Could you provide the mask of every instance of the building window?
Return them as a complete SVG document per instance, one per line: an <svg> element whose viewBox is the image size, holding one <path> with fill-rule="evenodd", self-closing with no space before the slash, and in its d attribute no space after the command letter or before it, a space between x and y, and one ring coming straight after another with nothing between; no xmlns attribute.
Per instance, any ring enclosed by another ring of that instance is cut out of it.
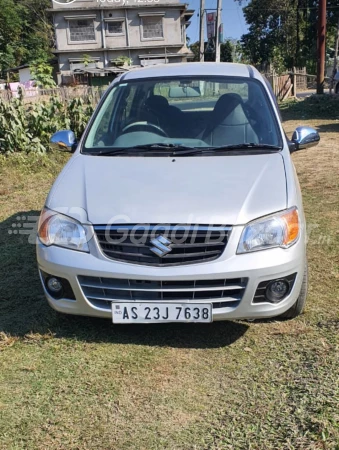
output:
<svg viewBox="0 0 339 450"><path fill-rule="evenodd" d="M156 17L150 16L148 17L142 17L142 37L145 39L157 39L162 38L164 37L163 32L163 21L162 17Z"/></svg>
<svg viewBox="0 0 339 450"><path fill-rule="evenodd" d="M114 21L110 22L107 22L107 33L110 34L123 34L123 21Z"/></svg>
<svg viewBox="0 0 339 450"><path fill-rule="evenodd" d="M70 37L70 41L75 42L80 41L78 42L89 41L96 41L95 37L94 20L92 19L82 19L80 20L70 20L69 23Z"/></svg>

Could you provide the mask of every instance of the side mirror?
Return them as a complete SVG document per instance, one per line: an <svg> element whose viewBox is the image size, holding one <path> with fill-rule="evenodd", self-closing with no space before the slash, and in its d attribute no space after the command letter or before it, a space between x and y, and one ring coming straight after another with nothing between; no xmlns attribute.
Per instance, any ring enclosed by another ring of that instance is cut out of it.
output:
<svg viewBox="0 0 339 450"><path fill-rule="evenodd" d="M50 146L54 149L63 151L74 152L76 148L77 143L75 135L73 131L69 130L62 130L55 133L54 133L50 140Z"/></svg>
<svg viewBox="0 0 339 450"><path fill-rule="evenodd" d="M309 148L318 145L320 138L319 133L314 129L310 127L306 127L300 126L302 127L297 127L293 134L290 149L291 152Z"/></svg>

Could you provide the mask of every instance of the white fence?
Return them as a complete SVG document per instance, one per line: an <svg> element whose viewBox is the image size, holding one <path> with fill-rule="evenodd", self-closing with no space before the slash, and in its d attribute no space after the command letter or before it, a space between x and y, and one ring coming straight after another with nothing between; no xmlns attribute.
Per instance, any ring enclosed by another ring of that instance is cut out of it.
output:
<svg viewBox="0 0 339 450"><path fill-rule="evenodd" d="M59 97L63 102L74 98L82 98L86 99L91 98L93 102L97 103L107 88L103 87L80 86L74 87L59 87L52 89L40 89L36 88L29 90L19 87L21 90L12 91L8 89L0 90L0 98L7 101L13 98L18 98L22 96L24 103L32 103L44 101L48 101L49 98L54 97Z"/></svg>

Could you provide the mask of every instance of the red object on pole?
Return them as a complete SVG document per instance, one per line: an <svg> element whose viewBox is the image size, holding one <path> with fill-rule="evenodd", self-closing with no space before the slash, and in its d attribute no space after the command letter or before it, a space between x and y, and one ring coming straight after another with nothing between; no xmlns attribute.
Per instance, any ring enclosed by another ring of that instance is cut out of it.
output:
<svg viewBox="0 0 339 450"><path fill-rule="evenodd" d="M324 92L325 71L326 49L326 20L327 4L327 0L319 0L319 5L318 28L318 50L317 73L317 94L323 94Z"/></svg>

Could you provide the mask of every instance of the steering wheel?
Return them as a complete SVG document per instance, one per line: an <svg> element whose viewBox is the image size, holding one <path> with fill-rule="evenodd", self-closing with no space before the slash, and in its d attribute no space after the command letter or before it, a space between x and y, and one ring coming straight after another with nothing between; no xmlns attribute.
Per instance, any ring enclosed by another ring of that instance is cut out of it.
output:
<svg viewBox="0 0 339 450"><path fill-rule="evenodd" d="M122 130L122 134L126 134L124 133L133 131L131 129L136 127L140 128L151 129L151 132L154 132L165 137L169 137L167 133L160 127L154 124L145 122L135 122L125 126Z"/></svg>

